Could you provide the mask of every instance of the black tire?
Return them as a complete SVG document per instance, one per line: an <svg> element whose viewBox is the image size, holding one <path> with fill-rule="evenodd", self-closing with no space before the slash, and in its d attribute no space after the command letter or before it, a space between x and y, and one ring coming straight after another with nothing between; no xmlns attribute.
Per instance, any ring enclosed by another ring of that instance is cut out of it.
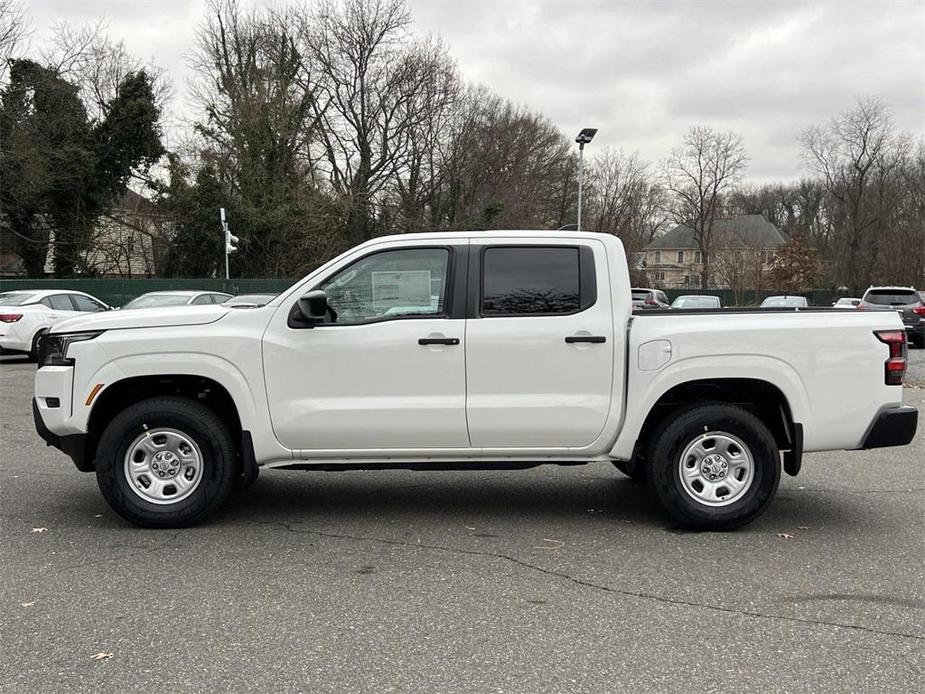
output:
<svg viewBox="0 0 925 694"><path fill-rule="evenodd" d="M925 334L913 338L913 343L916 348L921 349L925 349Z"/></svg>
<svg viewBox="0 0 925 694"><path fill-rule="evenodd" d="M141 526L155 528L181 528L199 523L215 512L227 499L234 486L237 475L234 439L224 422L210 409L192 400L179 397L156 397L141 401L127 408L113 419L101 436L96 453L96 476L102 494L113 509L126 520ZM159 504L146 500L133 490L125 472L125 457L131 444L145 432L159 427L171 428L181 432L198 446L202 457L201 479L190 495L176 503Z"/></svg>
<svg viewBox="0 0 925 694"><path fill-rule="evenodd" d="M613 460L612 463L619 471L628 477L634 482L640 485L646 485L645 467L638 461L633 461Z"/></svg>
<svg viewBox="0 0 925 694"><path fill-rule="evenodd" d="M43 329L36 332L32 340L30 350L28 353L28 357L30 361L37 362L39 355L39 343L40 341L47 331Z"/></svg>
<svg viewBox="0 0 925 694"><path fill-rule="evenodd" d="M724 404L699 404L678 411L655 431L650 441L647 470L650 486L665 509L678 523L685 527L717 531L731 530L749 523L762 513L775 495L781 475L780 455L774 437L760 419L742 408ZM695 499L685 489L681 479L681 457L686 447L707 432L724 432L740 439L747 447L753 460L753 475L750 483L736 500L723 506L710 506Z"/></svg>

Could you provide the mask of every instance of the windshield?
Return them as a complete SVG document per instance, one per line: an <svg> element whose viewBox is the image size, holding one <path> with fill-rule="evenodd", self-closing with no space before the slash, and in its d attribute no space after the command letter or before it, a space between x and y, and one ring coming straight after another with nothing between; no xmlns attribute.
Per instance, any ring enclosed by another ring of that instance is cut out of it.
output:
<svg viewBox="0 0 925 694"><path fill-rule="evenodd" d="M920 300L918 294L913 290L872 290L866 293L864 300L868 303L880 305L902 305L918 303Z"/></svg>
<svg viewBox="0 0 925 694"><path fill-rule="evenodd" d="M189 296L176 294L151 294L147 295L143 295L131 301L122 308L127 309L132 309L151 308L172 306L185 305L189 300Z"/></svg>
<svg viewBox="0 0 925 694"><path fill-rule="evenodd" d="M718 297L706 296L683 296L676 299L671 305L672 308L701 309L720 308L720 301Z"/></svg>
<svg viewBox="0 0 925 694"><path fill-rule="evenodd" d="M768 297L762 302L761 307L803 307L807 306L807 301L804 297L794 296L782 296L780 297Z"/></svg>
<svg viewBox="0 0 925 694"><path fill-rule="evenodd" d="M35 295L26 293L0 293L0 305L7 306L17 306L26 304L36 297Z"/></svg>

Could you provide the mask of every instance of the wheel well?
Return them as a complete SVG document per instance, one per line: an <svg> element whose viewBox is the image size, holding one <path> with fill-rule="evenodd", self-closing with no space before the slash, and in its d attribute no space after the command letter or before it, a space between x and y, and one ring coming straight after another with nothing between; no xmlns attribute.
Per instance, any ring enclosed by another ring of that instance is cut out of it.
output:
<svg viewBox="0 0 925 694"><path fill-rule="evenodd" d="M94 460L98 441L106 424L127 407L147 398L170 395L185 397L196 401L215 411L229 427L236 440L240 438L242 429L239 414L231 396L221 384L209 378L189 375L159 375L127 378L110 385L101 392L92 409L87 425L87 460Z"/></svg>
<svg viewBox="0 0 925 694"><path fill-rule="evenodd" d="M648 414L636 442L634 459L644 455L649 438L656 426L674 411L682 407L699 402L722 403L739 406L753 413L767 426L781 450L791 449L794 436L794 424L790 407L783 393L773 384L758 379L730 378L691 381L671 388L659 398Z"/></svg>

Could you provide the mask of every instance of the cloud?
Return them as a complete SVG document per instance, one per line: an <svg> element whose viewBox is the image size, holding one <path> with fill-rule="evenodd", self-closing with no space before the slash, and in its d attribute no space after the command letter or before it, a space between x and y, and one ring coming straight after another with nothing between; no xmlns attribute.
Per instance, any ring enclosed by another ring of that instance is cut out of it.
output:
<svg viewBox="0 0 925 694"><path fill-rule="evenodd" d="M517 103L542 112L569 134L587 125L601 129L591 149L607 145L632 150L653 161L664 157L691 124L705 124L742 133L751 156L750 179L757 181L798 178L801 173L796 138L807 126L822 122L851 107L858 96L878 95L894 110L897 126L921 135L925 128L925 5L921 1L899 2L605 2L553 0L409 0L417 31L442 35L464 76ZM191 73L186 63L206 3L195 0L164 0L148 3L89 0L29 0L39 44L47 27L56 19L79 23L107 17L113 39L124 39L130 52L168 68L178 89L174 117L190 115L182 92Z"/></svg>

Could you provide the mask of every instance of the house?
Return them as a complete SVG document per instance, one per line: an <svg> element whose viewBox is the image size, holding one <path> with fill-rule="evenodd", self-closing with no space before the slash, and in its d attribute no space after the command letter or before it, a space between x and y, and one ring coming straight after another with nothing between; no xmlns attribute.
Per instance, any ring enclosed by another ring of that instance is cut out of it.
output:
<svg viewBox="0 0 925 694"><path fill-rule="evenodd" d="M157 260L162 250L158 211L154 203L129 189L114 204L99 217L88 249L83 255L83 271L94 276L109 277L150 277L157 274ZM0 277L14 278L24 276L26 271L16 249L16 240L12 231L0 215ZM46 276L54 275L54 230L49 228L43 216L36 215L35 228L42 243L47 243L44 270Z"/></svg>
<svg viewBox="0 0 925 694"><path fill-rule="evenodd" d="M162 251L158 229L159 216L154 202L128 189L117 202L99 218L90 247L84 257L88 270L96 275L106 277L151 277L157 275L157 259Z"/></svg>
<svg viewBox="0 0 925 694"><path fill-rule="evenodd" d="M713 230L713 250L711 258L711 288L760 289L770 269L777 248L788 241L787 236L761 215L743 215L731 218L715 220ZM674 289L697 288L701 287L702 256L693 230L685 225L679 225L654 240L644 248L640 265L651 286Z"/></svg>

